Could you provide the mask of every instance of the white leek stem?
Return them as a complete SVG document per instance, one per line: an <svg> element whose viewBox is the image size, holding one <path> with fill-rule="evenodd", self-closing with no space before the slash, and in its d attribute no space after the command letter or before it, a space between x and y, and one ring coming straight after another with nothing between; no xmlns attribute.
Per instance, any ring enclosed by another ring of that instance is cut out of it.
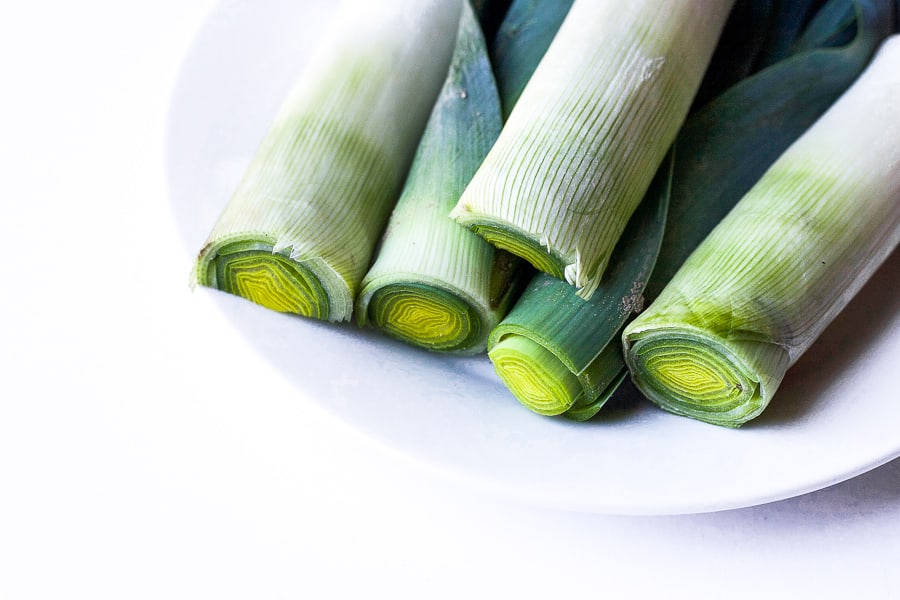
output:
<svg viewBox="0 0 900 600"><path fill-rule="evenodd" d="M537 267L577 286L581 297L589 298L598 285L613 248L662 161L688 111L732 5L732 0L633 0L625 3L608 0L576 0L544 57L525 88L499 138L450 216L498 246L524 257Z"/></svg>

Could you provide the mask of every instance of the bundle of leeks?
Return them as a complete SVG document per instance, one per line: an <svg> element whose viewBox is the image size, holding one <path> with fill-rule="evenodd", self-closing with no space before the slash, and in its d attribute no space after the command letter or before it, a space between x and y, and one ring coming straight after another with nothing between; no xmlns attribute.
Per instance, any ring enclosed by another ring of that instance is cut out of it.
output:
<svg viewBox="0 0 900 600"><path fill-rule="evenodd" d="M346 2L331 36L282 110L199 257L194 272L197 282L247 297L270 308L330 320L349 320L355 301L359 323L371 322L405 341L436 350L477 353L487 343L498 374L520 400L537 412L585 419L595 415L626 373L616 338L646 296L653 299L690 252L772 162L858 75L891 25L890 0L769 1L738 0L730 22L748 16L763 24L727 48L737 28L725 25L732 1L632 2L610 22L612 2L575 2L557 35L572 0L555 3L514 0L488 58L484 38L468 1L392 0L376 9L361 2ZM502 324L496 327L515 291L514 261L504 247L553 275L537 274ZM378 258L362 280L397 196L401 199L382 238ZM445 216L455 202L452 216L501 249L495 249ZM705 80L700 80L724 26L726 31ZM675 157L662 158L677 133ZM692 101L696 110L681 127Z"/></svg>
<svg viewBox="0 0 900 600"><path fill-rule="evenodd" d="M889 2L831 0L823 6L777 5L753 0L737 4L701 89L704 104L692 113L679 134L673 165L665 164L612 257L611 269L590 301L580 300L573 287L548 275L538 274L505 319L492 333L489 354L500 377L524 405L541 414L562 414L577 421L593 417L616 390L627 370L618 341L622 328L643 305L642 296L652 300L690 253L777 157L854 81L888 31ZM818 8L808 24L806 14Z"/></svg>

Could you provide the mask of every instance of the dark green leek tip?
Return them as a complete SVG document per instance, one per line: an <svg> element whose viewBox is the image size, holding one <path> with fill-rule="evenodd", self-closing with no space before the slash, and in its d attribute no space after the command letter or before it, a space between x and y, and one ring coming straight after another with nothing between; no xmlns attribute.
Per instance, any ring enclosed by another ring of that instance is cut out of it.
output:
<svg viewBox="0 0 900 600"><path fill-rule="evenodd" d="M523 336L509 334L493 346L488 354L498 376L519 401L523 405L535 413L547 416L559 415L565 413L583 393L581 382L555 355L539 344Z"/></svg>
<svg viewBox="0 0 900 600"><path fill-rule="evenodd" d="M329 319L329 300L319 279L308 269L285 254L274 252L271 244L243 240L224 244L216 249L210 256L203 259L198 274L199 283L249 300L272 310L324 320Z"/></svg>
<svg viewBox="0 0 900 600"><path fill-rule="evenodd" d="M447 291L421 283L392 283L379 288L373 295L368 305L367 314L372 325L390 336L410 344L430 350L445 352L465 352L477 343L482 334L481 318L468 302Z"/></svg>

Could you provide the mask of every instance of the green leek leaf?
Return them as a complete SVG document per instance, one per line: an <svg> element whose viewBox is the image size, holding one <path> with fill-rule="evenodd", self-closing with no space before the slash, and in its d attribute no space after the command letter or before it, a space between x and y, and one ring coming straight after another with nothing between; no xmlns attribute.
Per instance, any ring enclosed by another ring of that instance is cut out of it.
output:
<svg viewBox="0 0 900 600"><path fill-rule="evenodd" d="M787 147L803 133L858 77L883 39L890 33L891 7L887 0L829 0L828 5L855 7L857 36L845 46L836 48L818 48L802 51L759 71L726 90L692 114L678 135L668 223L654 274L647 286L647 300L653 300L689 255Z"/></svg>
<svg viewBox="0 0 900 600"><path fill-rule="evenodd" d="M491 55L502 101L504 120L508 118L510 113L535 69L550 45L572 4L573 0L515 0L510 6L491 46Z"/></svg>
<svg viewBox="0 0 900 600"><path fill-rule="evenodd" d="M466 0L450 69L419 146L405 188L391 216L374 263L363 280L357 303L357 320L360 325L370 324L396 338L431 350L473 354L485 350L489 332L505 314L515 289L517 261L446 217L499 134L502 125L500 102L484 39L477 18Z"/></svg>

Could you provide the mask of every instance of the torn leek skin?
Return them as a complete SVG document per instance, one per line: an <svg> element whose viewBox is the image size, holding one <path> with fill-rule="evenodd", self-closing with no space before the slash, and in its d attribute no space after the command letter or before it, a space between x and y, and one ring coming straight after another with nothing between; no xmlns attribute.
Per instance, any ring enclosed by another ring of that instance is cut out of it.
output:
<svg viewBox="0 0 900 600"><path fill-rule="evenodd" d="M305 71L276 116L236 190L210 234L194 265L194 282L235 294L275 310L331 321L349 320L355 296L396 198L449 64L462 2L451 0L391 0L376 3L348 0L342 5Z"/></svg>
<svg viewBox="0 0 900 600"><path fill-rule="evenodd" d="M718 425L737 427L758 416L770 402L789 367L804 353L900 241L900 77L900 37L894 36L885 42L863 74L819 120L786 151L699 246L647 310L626 327L623 337L626 359L636 385L649 398L666 410Z"/></svg>
<svg viewBox="0 0 900 600"><path fill-rule="evenodd" d="M360 326L368 323L402 341L434 351L461 353L484 352L489 332L506 313L515 285L517 260L446 217L498 135L502 126L500 102L480 25L467 0L463 6L454 54L447 76L419 146L402 193L388 223L376 260L362 281L355 316Z"/></svg>
<svg viewBox="0 0 900 600"><path fill-rule="evenodd" d="M732 5L732 0L637 0L625 3L602 0L576 0L537 68L524 89L498 139L450 216L497 246L524 258L538 269L574 284L580 297L589 299L597 288L612 251L627 222L647 190L688 111Z"/></svg>

